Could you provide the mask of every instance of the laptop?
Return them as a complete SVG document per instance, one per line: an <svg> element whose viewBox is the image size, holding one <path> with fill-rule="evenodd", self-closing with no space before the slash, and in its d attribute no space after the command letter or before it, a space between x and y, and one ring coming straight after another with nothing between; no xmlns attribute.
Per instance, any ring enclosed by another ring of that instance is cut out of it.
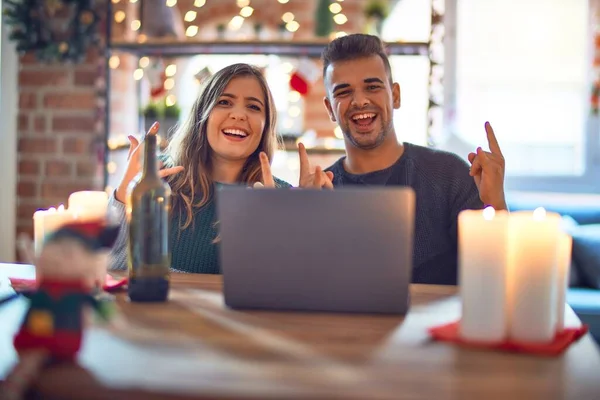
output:
<svg viewBox="0 0 600 400"><path fill-rule="evenodd" d="M220 257L224 286L224 299L227 306L234 309L309 311L352 313L404 314L408 311L409 295L409 284L411 280L415 205L415 192L409 187L345 187L332 190L297 189L253 189L229 186L221 188L216 195L220 238Z"/></svg>

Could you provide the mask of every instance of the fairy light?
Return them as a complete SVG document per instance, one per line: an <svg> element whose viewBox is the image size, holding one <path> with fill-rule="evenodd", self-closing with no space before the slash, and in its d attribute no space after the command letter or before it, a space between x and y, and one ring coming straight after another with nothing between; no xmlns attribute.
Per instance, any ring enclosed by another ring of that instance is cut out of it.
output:
<svg viewBox="0 0 600 400"><path fill-rule="evenodd" d="M147 35L142 33L140 35L139 33L137 39L138 43L145 43L147 40Z"/></svg>
<svg viewBox="0 0 600 400"><path fill-rule="evenodd" d="M194 6L198 8L199 8L205 5L206 4L206 0L195 0L194 2Z"/></svg>
<svg viewBox="0 0 600 400"><path fill-rule="evenodd" d="M334 136L339 139L343 139L343 133L342 129L338 126L334 129Z"/></svg>
<svg viewBox="0 0 600 400"><path fill-rule="evenodd" d="M139 62L139 66L142 68L144 68L148 67L150 61L148 57L147 56L143 56L145 57L140 58Z"/></svg>
<svg viewBox="0 0 600 400"><path fill-rule="evenodd" d="M166 90L170 90L174 88L175 82L173 78L167 78L164 82L164 89Z"/></svg>
<svg viewBox="0 0 600 400"><path fill-rule="evenodd" d="M301 112L300 108L296 106L291 106L288 110L288 115L289 115L294 118L299 116Z"/></svg>
<svg viewBox="0 0 600 400"><path fill-rule="evenodd" d="M134 71L133 76L135 80L141 80L143 78L144 74L144 70L139 68Z"/></svg>
<svg viewBox="0 0 600 400"><path fill-rule="evenodd" d="M294 67L291 63L287 62L285 62L281 64L281 68L284 73L286 74L290 74L294 68Z"/></svg>
<svg viewBox="0 0 600 400"><path fill-rule="evenodd" d="M120 63L120 58L116 55L114 55L109 58L109 66L111 69L115 69L119 67Z"/></svg>
<svg viewBox="0 0 600 400"><path fill-rule="evenodd" d="M289 102L290 102L294 103L299 101L301 97L300 93L294 90L289 92L288 97Z"/></svg>
<svg viewBox="0 0 600 400"><path fill-rule="evenodd" d="M184 19L187 22L191 22L195 20L197 16L197 12L192 10L190 10L185 14Z"/></svg>
<svg viewBox="0 0 600 400"><path fill-rule="evenodd" d="M247 18L251 16L254 10L253 8L249 6L244 6L240 11L240 16Z"/></svg>
<svg viewBox="0 0 600 400"><path fill-rule="evenodd" d="M343 31L338 31L340 32L335 32L334 37L335 38L339 38L345 36L347 36L347 33Z"/></svg>
<svg viewBox="0 0 600 400"><path fill-rule="evenodd" d="M239 8L243 8L250 5L250 0L237 0L237 2L236 3Z"/></svg>
<svg viewBox="0 0 600 400"><path fill-rule="evenodd" d="M133 4L137 3L138 0L129 0L129 2Z"/></svg>
<svg viewBox="0 0 600 400"><path fill-rule="evenodd" d="M300 24L296 21L291 21L286 24L286 29L291 32L296 32L299 28Z"/></svg>
<svg viewBox="0 0 600 400"><path fill-rule="evenodd" d="M166 106L170 107L175 105L176 103L176 96L172 94L170 94L165 98L165 102Z"/></svg>
<svg viewBox="0 0 600 400"><path fill-rule="evenodd" d="M341 12L342 10L342 6L338 3L331 3L329 7L330 12L334 14L337 14Z"/></svg>
<svg viewBox="0 0 600 400"><path fill-rule="evenodd" d="M345 24L348 20L348 19L345 15L340 13L341 14L336 14L333 18L335 23L339 25L341 25Z"/></svg>
<svg viewBox="0 0 600 400"><path fill-rule="evenodd" d="M171 77L175 75L177 70L177 66L174 64L169 64L165 69L165 74L167 77Z"/></svg>
<svg viewBox="0 0 600 400"><path fill-rule="evenodd" d="M173 7L177 4L177 0L166 0L166 3L167 7Z"/></svg>
<svg viewBox="0 0 600 400"><path fill-rule="evenodd" d="M288 3L289 0L278 0L279 3L284 4Z"/></svg>
<svg viewBox="0 0 600 400"><path fill-rule="evenodd" d="M120 10L116 12L115 11L114 19L116 23L120 23L124 21L126 17L126 15L124 11Z"/></svg>
<svg viewBox="0 0 600 400"><path fill-rule="evenodd" d="M134 31L140 30L141 24L140 20L133 20L131 23L131 29Z"/></svg>
<svg viewBox="0 0 600 400"><path fill-rule="evenodd" d="M106 168L108 173L110 174L114 174L117 170L117 165L114 161L110 161L109 163L108 161Z"/></svg>
<svg viewBox="0 0 600 400"><path fill-rule="evenodd" d="M112 0L113 5L114 4L117 4L121 1L119 0Z"/></svg>
<svg viewBox="0 0 600 400"><path fill-rule="evenodd" d="M288 23L294 20L295 17L293 13L289 12L287 12L282 15L282 20L287 23Z"/></svg>
<svg viewBox="0 0 600 400"><path fill-rule="evenodd" d="M193 37L197 35L199 30L198 26L192 25L190 25L186 30L186 36L191 37Z"/></svg>
<svg viewBox="0 0 600 400"><path fill-rule="evenodd" d="M232 30L239 30L244 22L245 19L241 16L238 15L233 17L228 24L228 27Z"/></svg>

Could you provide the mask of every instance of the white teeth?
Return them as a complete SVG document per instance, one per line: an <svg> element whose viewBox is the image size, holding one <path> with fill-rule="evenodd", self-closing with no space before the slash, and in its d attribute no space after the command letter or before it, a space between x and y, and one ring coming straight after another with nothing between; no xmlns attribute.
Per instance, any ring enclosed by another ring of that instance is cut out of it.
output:
<svg viewBox="0 0 600 400"><path fill-rule="evenodd" d="M222 132L229 134L244 137L248 136L249 135L245 132L241 130L235 129L226 129Z"/></svg>
<svg viewBox="0 0 600 400"><path fill-rule="evenodd" d="M366 114L361 114L353 116L352 119L355 120L363 119L372 118L376 116L376 114L372 113L364 113Z"/></svg>

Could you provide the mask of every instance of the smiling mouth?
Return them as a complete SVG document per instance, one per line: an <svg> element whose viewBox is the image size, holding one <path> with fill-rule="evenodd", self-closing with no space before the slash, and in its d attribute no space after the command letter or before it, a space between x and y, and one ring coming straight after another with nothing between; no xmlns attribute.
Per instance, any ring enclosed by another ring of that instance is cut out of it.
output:
<svg viewBox="0 0 600 400"><path fill-rule="evenodd" d="M374 123L378 116L376 113L369 113L371 112L367 113L356 114L351 117L351 121L361 130L363 130L371 128L373 123Z"/></svg>
<svg viewBox="0 0 600 400"><path fill-rule="evenodd" d="M229 129L223 129L222 132L225 136L236 139L243 139L249 136L249 135L246 131L239 129L231 129L227 128Z"/></svg>

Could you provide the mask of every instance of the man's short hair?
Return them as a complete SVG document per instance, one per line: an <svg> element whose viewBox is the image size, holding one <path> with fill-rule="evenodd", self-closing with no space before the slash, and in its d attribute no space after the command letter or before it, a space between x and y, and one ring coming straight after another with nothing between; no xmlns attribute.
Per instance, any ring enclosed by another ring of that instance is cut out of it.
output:
<svg viewBox="0 0 600 400"><path fill-rule="evenodd" d="M379 56L383 61L390 83L392 80L391 67L384 44L379 37L366 34L352 34L340 37L330 42L325 48L322 53L321 59L323 63L323 77L325 78L327 68L330 64L341 61L347 61L356 59L369 57L375 55Z"/></svg>

